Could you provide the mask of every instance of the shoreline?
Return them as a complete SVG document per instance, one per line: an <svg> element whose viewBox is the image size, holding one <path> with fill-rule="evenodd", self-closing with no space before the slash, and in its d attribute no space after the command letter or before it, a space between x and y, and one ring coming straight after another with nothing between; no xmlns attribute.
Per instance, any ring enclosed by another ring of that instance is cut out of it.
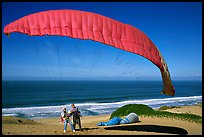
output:
<svg viewBox="0 0 204 137"><path fill-rule="evenodd" d="M59 117L45 118L36 119L32 120L20 118L9 116L2 116L2 134L7 135L121 135L172 135L178 134L197 135L202 135L202 123L197 123L186 121L171 118L155 117L149 117L139 116L140 122L136 123L129 124L117 125L107 127L103 126L96 126L100 122L107 122L109 119L111 114L104 114L102 115L86 116L82 116L82 126L83 132L76 129L76 133L72 132L69 125L67 127L67 133L63 134L63 123L58 121L61 119ZM181 106L161 111L168 111L174 113L183 113L194 114L202 116L202 106L196 105L192 105L188 106ZM78 128L78 125L75 126Z"/></svg>
<svg viewBox="0 0 204 137"><path fill-rule="evenodd" d="M163 106L164 104L167 106L175 106L196 105L197 103L201 103L202 106L202 96L191 96L189 97L178 97L172 98L154 99L150 99L138 100L129 100L116 102L102 103L80 103L74 104L80 109L81 106L84 109L81 109L82 115L86 114L86 116L91 115L100 115L105 113L103 112L107 112L104 114L111 114L114 110L120 106L122 107L123 105L128 104L144 104L147 102L151 108L156 109ZM36 119L41 118L58 117L61 110L64 106L69 107L69 104L65 104L67 105L59 105L39 106L30 106L20 107L2 108L2 115L5 116L17 116L15 117L22 116L27 116L23 118ZM94 109L98 107L99 104L102 108L101 111L97 112L96 113ZM28 109L30 111L27 113ZM93 109L93 111L90 110ZM177 102L178 100L178 104Z"/></svg>

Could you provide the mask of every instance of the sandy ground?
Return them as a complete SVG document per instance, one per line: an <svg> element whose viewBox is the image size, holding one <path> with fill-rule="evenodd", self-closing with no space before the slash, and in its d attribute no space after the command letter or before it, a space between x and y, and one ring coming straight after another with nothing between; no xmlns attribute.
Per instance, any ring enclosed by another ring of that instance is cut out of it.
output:
<svg viewBox="0 0 204 137"><path fill-rule="evenodd" d="M117 125L107 127L105 126L96 126L100 122L106 122L110 119L110 115L102 115L98 116L83 116L81 122L82 120L82 131L76 130L76 132L71 132L70 126L68 125L67 133L63 134L63 123L59 122L59 118L50 118L38 119L34 121L32 120L28 120L20 118L12 117L2 117L2 133L5 135L32 135L30 134L37 135L173 135L177 134L192 135L202 135L202 124L180 120L169 118L145 117L139 116L140 122L135 123L131 124ZM169 111L175 113L189 113L203 116L202 115L202 106L184 106L180 108L175 108L166 110L164 111ZM78 128L78 125L75 126Z"/></svg>

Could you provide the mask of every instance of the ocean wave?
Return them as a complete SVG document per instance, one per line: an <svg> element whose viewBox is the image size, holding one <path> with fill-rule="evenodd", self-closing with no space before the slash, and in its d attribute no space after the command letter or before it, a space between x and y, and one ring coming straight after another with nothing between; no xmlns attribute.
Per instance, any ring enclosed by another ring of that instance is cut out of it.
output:
<svg viewBox="0 0 204 137"><path fill-rule="evenodd" d="M75 103L75 104L80 110L83 116L84 115L92 115L109 114L111 113L118 108L123 106L127 104L144 104L149 106L153 108L157 108L165 105L168 106L175 106L192 105L199 102L202 102L202 96L191 96L189 97L175 97L171 98L153 99L131 100L122 101L118 102L106 103L94 103L96 102L89 103L91 102L83 103ZM62 104L64 105L50 106L44 106L30 107L26 107L6 108L2 108L2 116L15 116L29 118L33 119L49 117L59 117L63 107L66 107L68 110L71 109L71 104Z"/></svg>

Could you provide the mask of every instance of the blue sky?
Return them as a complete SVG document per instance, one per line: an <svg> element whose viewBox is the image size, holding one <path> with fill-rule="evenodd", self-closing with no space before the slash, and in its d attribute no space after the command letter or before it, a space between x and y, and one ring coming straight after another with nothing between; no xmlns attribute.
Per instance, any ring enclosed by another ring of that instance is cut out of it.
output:
<svg viewBox="0 0 204 137"><path fill-rule="evenodd" d="M2 31L2 80L9 80L59 80L70 79L79 80L113 80L161 80L160 70L150 61L138 55L131 53L89 40L72 39L68 37L54 36L28 36L24 34L15 33L11 34L9 39ZM161 52L168 66L172 80L202 80L202 2L126 2L58 2L2 2L2 29L11 22L26 15L41 11L57 9L68 9L79 10L97 13L133 26L143 31L157 46Z"/></svg>

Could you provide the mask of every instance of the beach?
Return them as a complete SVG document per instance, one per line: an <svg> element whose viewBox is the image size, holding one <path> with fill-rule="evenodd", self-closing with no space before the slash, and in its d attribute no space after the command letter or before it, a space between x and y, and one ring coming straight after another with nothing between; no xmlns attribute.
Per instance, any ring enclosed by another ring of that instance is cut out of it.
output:
<svg viewBox="0 0 204 137"><path fill-rule="evenodd" d="M178 135L182 134L193 135L202 135L202 123L198 123L181 120L172 118L160 117L149 117L139 116L139 122L130 124L126 124L110 126L96 126L100 122L107 122L109 119L111 114L103 114L105 115L82 116L82 131L77 130L78 126L76 124L76 132L72 132L69 125L68 126L67 133L63 133L63 123L61 122L59 117L48 118L44 118L32 120L22 119L24 118L18 118L10 116L2 116L2 131L3 135ZM202 106L196 105L191 106L182 106L165 110L162 111L168 111L174 113L183 113L194 114L202 116Z"/></svg>

